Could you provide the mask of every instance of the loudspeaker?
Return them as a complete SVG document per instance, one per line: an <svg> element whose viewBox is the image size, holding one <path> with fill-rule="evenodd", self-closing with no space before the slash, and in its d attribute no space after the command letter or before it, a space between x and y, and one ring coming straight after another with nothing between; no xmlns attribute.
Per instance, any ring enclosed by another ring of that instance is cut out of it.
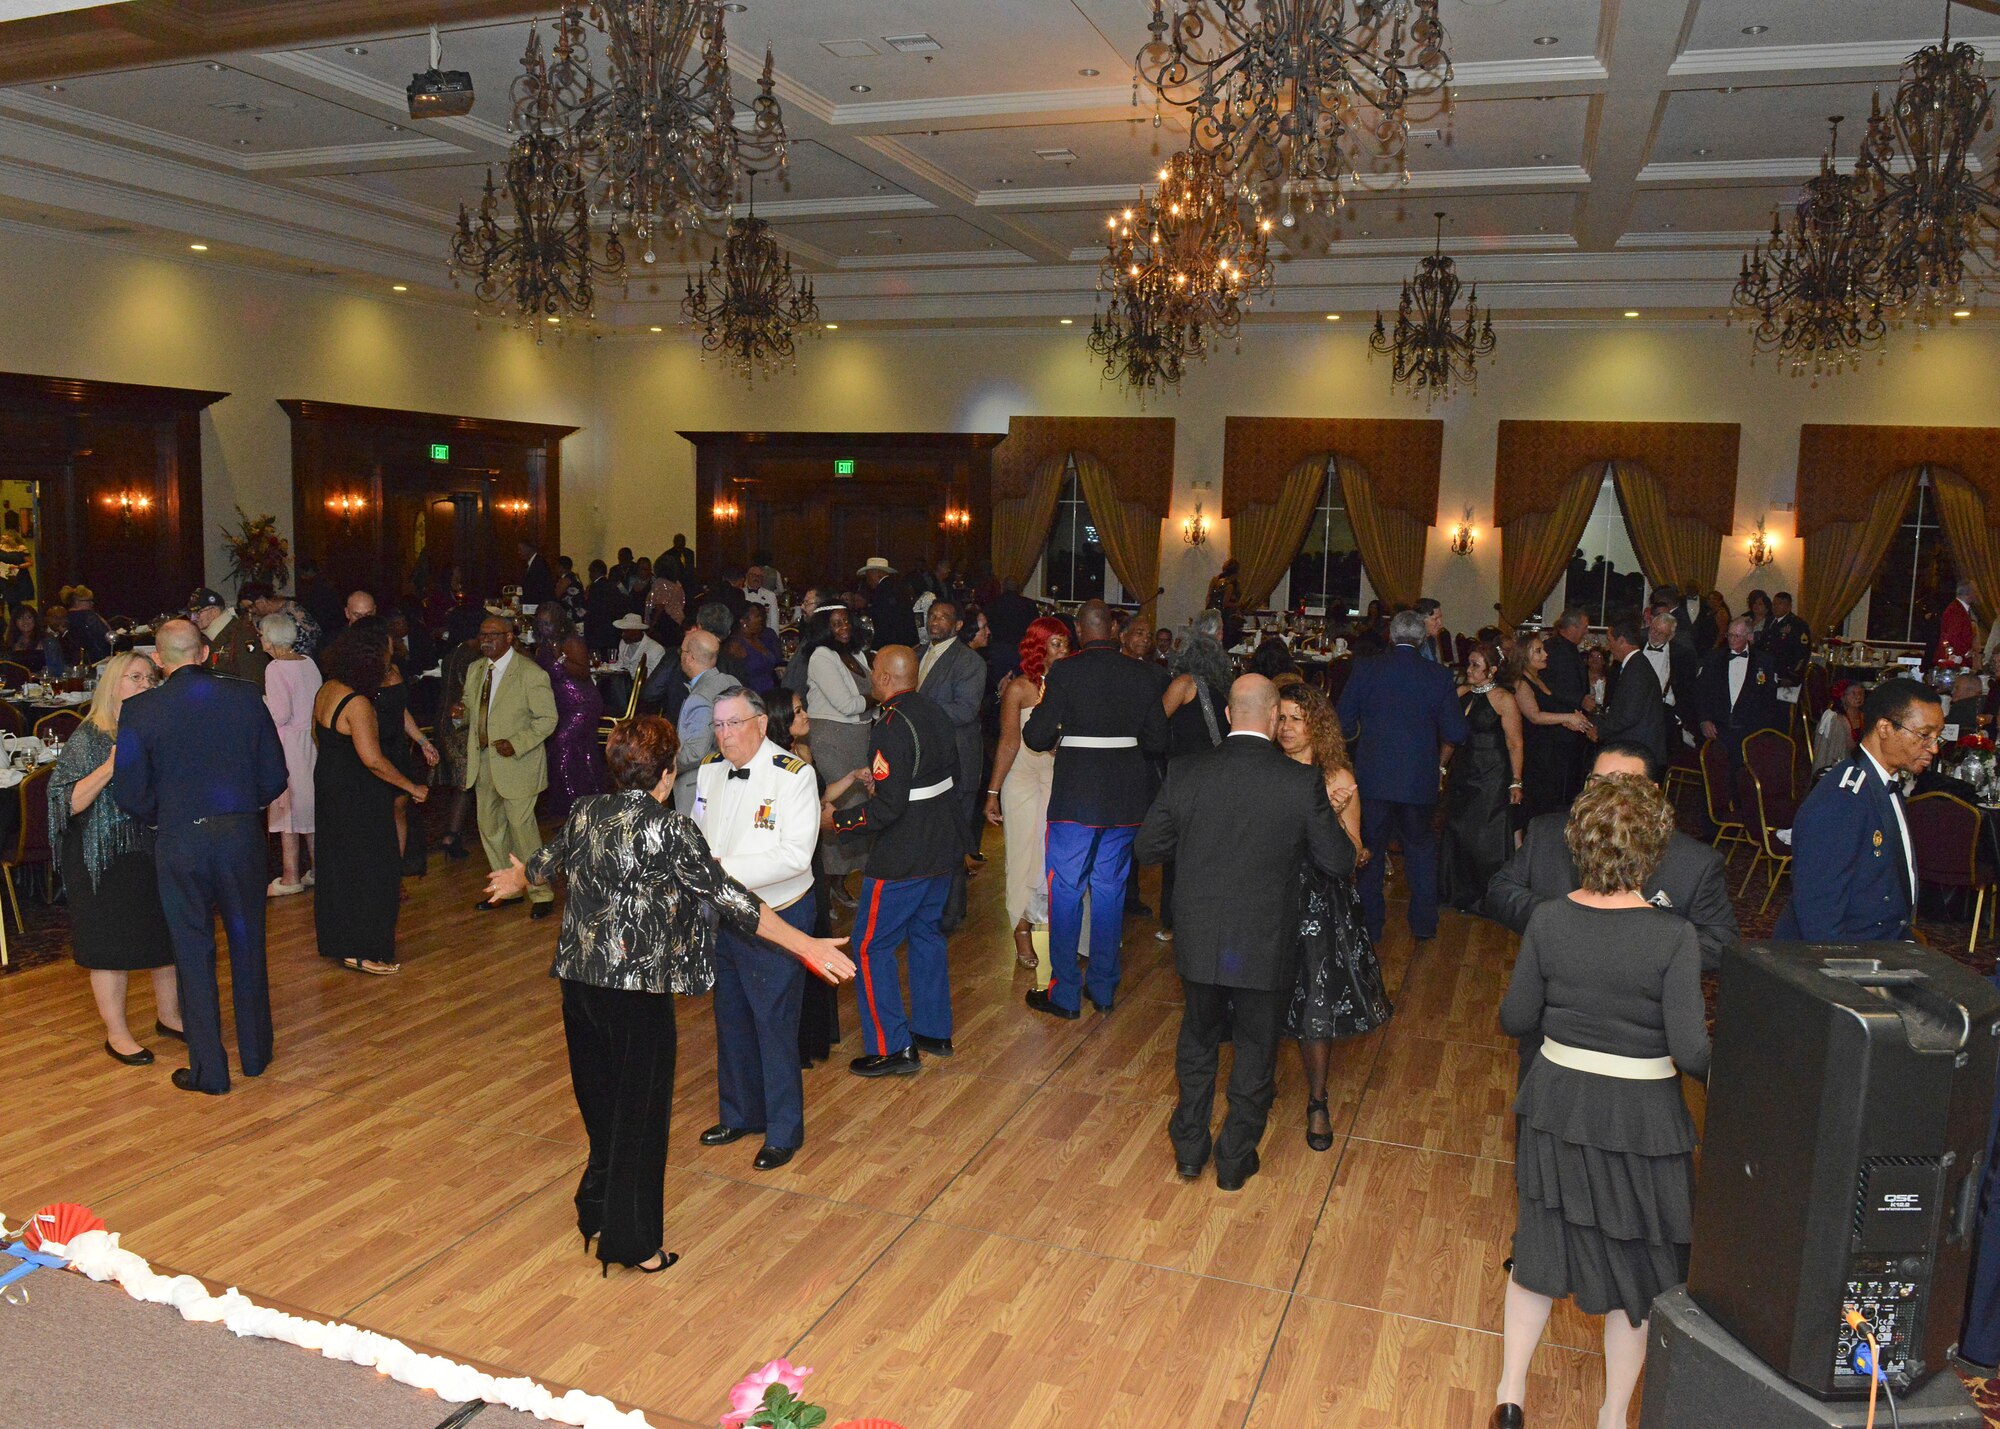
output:
<svg viewBox="0 0 2000 1429"><path fill-rule="evenodd" d="M1790 1382L1824 1399L1867 1395L1867 1341L1844 1321L1850 1306L1867 1318L1891 1384L1904 1395L1944 1367L1961 1319L2000 1040L2000 993L1953 960L1912 944L1824 945L1751 943L1724 956L1687 1293L1721 1328Z"/></svg>

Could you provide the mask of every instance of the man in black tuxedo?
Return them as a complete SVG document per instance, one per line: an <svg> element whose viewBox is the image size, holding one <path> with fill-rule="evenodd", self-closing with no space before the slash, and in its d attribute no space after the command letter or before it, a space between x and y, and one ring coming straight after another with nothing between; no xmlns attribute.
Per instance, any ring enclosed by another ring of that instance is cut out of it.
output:
<svg viewBox="0 0 2000 1429"><path fill-rule="evenodd" d="M524 569L520 584L520 599L523 605L540 606L554 597L554 574L547 560L532 542L524 540L518 543L518 549L524 561Z"/></svg>
<svg viewBox="0 0 2000 1429"><path fill-rule="evenodd" d="M1669 609L1656 606L1648 624L1645 654L1661 684L1669 713L1668 729L1669 755L1680 742L1683 729L1696 743L1700 737L1696 694L1700 664L1691 642L1678 628Z"/></svg>
<svg viewBox="0 0 2000 1429"><path fill-rule="evenodd" d="M1638 625L1635 619L1623 618L1611 624L1609 650L1612 668L1605 707L1596 721L1599 744L1625 740L1636 742L1655 754L1663 768L1669 759L1668 720L1662 687L1651 663L1645 659Z"/></svg>
<svg viewBox="0 0 2000 1429"><path fill-rule="evenodd" d="M1597 705L1592 697L1586 662L1580 647L1588 629L1588 617L1580 607L1569 607L1561 613L1551 634L1543 642L1548 661L1542 677L1551 694L1572 707L1594 715ZM1588 761L1589 742L1584 735L1561 729L1550 730L1567 756L1563 766L1562 802L1566 805L1580 788Z"/></svg>
<svg viewBox="0 0 2000 1429"><path fill-rule="evenodd" d="M1730 622L1724 646L1710 652L1698 676L1696 702L1702 737L1723 740L1731 774L1728 802L1733 808L1742 764L1742 744L1749 735L1763 729L1782 729L1786 723L1784 708L1777 699L1778 678L1770 655L1752 648L1752 621L1745 615Z"/></svg>
<svg viewBox="0 0 2000 1429"><path fill-rule="evenodd" d="M1352 874L1356 859L1314 767L1289 760L1274 744L1279 695L1275 685L1260 675L1244 675L1233 682L1228 709L1230 734L1220 746L1177 761L1146 816L1134 850L1140 863L1175 861L1174 915L1176 963L1183 982L1185 1004L1175 1059L1180 1098L1169 1127L1180 1175L1197 1177L1213 1148L1219 1189L1235 1191L1260 1168L1257 1149L1275 1093L1274 1068L1280 1032L1296 979L1297 868L1303 858L1338 878ZM1219 1045L1226 1026L1233 1028L1234 1058L1228 1089L1229 1108L1219 1137L1210 1138Z"/></svg>

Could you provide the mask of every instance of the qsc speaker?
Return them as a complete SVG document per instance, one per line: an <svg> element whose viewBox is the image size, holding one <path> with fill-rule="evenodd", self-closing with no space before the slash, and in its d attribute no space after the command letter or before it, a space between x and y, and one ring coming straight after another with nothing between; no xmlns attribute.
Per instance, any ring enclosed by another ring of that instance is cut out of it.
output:
<svg viewBox="0 0 2000 1429"><path fill-rule="evenodd" d="M1780 1375L1822 1399L1866 1395L1868 1345L1844 1320L1850 1305L1867 1318L1879 1346L1884 1373L1898 1393L1913 1388L1943 1367L1960 1323L2000 1040L2000 993L1953 960L1913 944L1821 945L1752 942L1724 957L1698 1186L1688 1294L1719 1326Z"/></svg>

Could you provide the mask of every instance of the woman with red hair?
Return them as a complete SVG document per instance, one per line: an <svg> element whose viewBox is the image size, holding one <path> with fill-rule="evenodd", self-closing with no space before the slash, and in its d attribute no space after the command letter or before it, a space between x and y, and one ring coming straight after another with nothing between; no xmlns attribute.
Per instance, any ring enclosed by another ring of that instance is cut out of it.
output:
<svg viewBox="0 0 2000 1429"><path fill-rule="evenodd" d="M1021 741L1022 727L1042 697L1048 667L1070 653L1070 633L1063 621L1043 616L1030 624L1019 645L1020 673L1002 685L998 740L984 812L989 823L1004 826L1006 871L1006 905L1021 966L1033 968L1036 962L1031 933L1049 922L1044 849L1048 806L1053 774L1053 754L1028 750Z"/></svg>

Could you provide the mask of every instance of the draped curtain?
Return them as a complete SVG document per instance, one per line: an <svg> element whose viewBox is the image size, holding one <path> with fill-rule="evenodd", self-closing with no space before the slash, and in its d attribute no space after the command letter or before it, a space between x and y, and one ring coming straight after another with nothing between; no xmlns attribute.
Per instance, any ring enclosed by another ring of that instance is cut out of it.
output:
<svg viewBox="0 0 2000 1429"><path fill-rule="evenodd" d="M1407 511L1380 502L1374 482L1359 462L1341 456L1336 459L1343 497L1364 569L1377 596L1390 608L1412 604L1421 597L1429 525Z"/></svg>
<svg viewBox="0 0 2000 1429"><path fill-rule="evenodd" d="M1603 483L1607 463L1595 461L1578 472L1558 495L1552 509L1516 515L1501 528L1501 622L1504 628L1514 628L1540 607L1564 572L1585 530Z"/></svg>
<svg viewBox="0 0 2000 1429"><path fill-rule="evenodd" d="M996 494L992 504L992 554L995 578L1025 584L1039 559L1048 540L1069 454L1060 452L1046 459L1032 474L1023 495L1002 498Z"/></svg>
<svg viewBox="0 0 2000 1429"><path fill-rule="evenodd" d="M1144 605L1153 601L1159 590L1158 580L1163 513L1144 503L1121 499L1113 473L1100 459L1085 451L1074 452L1082 492L1111 567L1123 588L1126 599ZM1045 540L1053 508L1053 495L1041 528Z"/></svg>
<svg viewBox="0 0 2000 1429"><path fill-rule="evenodd" d="M1912 467L1886 479L1879 487L1865 515L1859 521L1827 523L1803 536L1800 613L1816 636L1835 630L1869 587L1915 489L1920 469Z"/></svg>
<svg viewBox="0 0 2000 1429"><path fill-rule="evenodd" d="M1276 503L1257 502L1241 506L1230 519L1230 553L1239 563L1240 606L1251 611L1263 607L1297 554L1310 526L1325 480L1327 456L1323 453L1304 459L1290 469Z"/></svg>
<svg viewBox="0 0 2000 1429"><path fill-rule="evenodd" d="M1988 520L1987 502L1980 490L1958 472L1931 466L1928 471L1938 501L1944 529L1960 576L1975 585L1979 610L1991 620L2000 607L2000 552Z"/></svg>
<svg viewBox="0 0 2000 1429"><path fill-rule="evenodd" d="M1652 585L1672 585L1683 591L1698 594L1714 588L1718 577L1723 533L1698 518L1669 514L1664 486L1653 473L1633 463L1618 461L1611 464L1617 491L1629 535L1643 571Z"/></svg>

